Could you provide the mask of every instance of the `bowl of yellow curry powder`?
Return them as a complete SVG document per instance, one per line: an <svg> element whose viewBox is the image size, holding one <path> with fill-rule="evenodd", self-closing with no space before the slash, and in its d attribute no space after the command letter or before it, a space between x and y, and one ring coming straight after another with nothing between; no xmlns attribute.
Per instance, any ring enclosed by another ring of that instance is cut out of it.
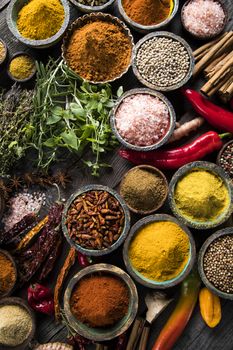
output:
<svg viewBox="0 0 233 350"><path fill-rule="evenodd" d="M149 288L162 289L172 287L180 283L190 272L194 264L196 253L195 243L191 234L187 227L171 216L166 214L157 214L145 217L138 221L132 228L125 242L123 250L123 256L126 267L130 275L139 283Z"/></svg>
<svg viewBox="0 0 233 350"><path fill-rule="evenodd" d="M35 48L44 48L49 47L57 43L62 37L69 24L70 14L69 4L67 0L16 0L12 0L8 6L7 15L7 23L10 30L15 37L25 45Z"/></svg>
<svg viewBox="0 0 233 350"><path fill-rule="evenodd" d="M11 59L8 66L7 72L10 78L15 81L23 83L28 81L32 79L35 75L36 71L36 65L34 57L33 58L30 54L23 52L17 52Z"/></svg>
<svg viewBox="0 0 233 350"><path fill-rule="evenodd" d="M174 175L169 186L169 200L170 206L175 216L186 225L198 229L209 229L218 226L227 220L230 216L233 210L233 194L231 180L227 173L225 173L223 169L213 163L202 161L198 161L187 164L178 170Z"/></svg>

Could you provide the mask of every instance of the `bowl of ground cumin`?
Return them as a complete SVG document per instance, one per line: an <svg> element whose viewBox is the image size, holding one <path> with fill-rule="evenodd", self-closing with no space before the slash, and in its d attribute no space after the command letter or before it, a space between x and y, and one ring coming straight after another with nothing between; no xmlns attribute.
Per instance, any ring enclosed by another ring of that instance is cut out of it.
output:
<svg viewBox="0 0 233 350"><path fill-rule="evenodd" d="M138 308L138 296L136 287L129 275L119 268L115 266L107 264L96 264L83 269L74 276L70 281L64 295L64 311L69 324L77 333L88 339L96 341L107 341L117 337L128 329L134 320L136 316Z"/></svg>
<svg viewBox="0 0 233 350"><path fill-rule="evenodd" d="M17 270L15 262L13 258L7 251L0 249L0 299L4 297L8 296L13 292L17 279Z"/></svg>
<svg viewBox="0 0 233 350"><path fill-rule="evenodd" d="M67 0L31 0L29 3L28 0L12 0L9 5L7 11L7 23L9 28L12 33L19 41L28 46L34 48L46 48L54 45L59 41L60 41L68 26L70 18L70 8Z"/></svg>
<svg viewBox="0 0 233 350"><path fill-rule="evenodd" d="M63 40L62 51L63 58L69 68L79 77L93 84L100 83L105 83L112 82L121 77L128 71L132 61L132 54L134 45L132 35L126 25L116 17L99 12L85 15L74 21L68 30Z"/></svg>

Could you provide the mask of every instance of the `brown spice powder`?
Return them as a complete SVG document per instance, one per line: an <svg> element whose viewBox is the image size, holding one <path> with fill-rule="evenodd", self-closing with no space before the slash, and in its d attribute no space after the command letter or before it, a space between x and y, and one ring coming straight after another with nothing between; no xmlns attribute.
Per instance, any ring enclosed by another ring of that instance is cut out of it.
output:
<svg viewBox="0 0 233 350"><path fill-rule="evenodd" d="M4 253L0 253L0 296L1 296L9 291L13 286L16 280L16 276L13 264Z"/></svg>

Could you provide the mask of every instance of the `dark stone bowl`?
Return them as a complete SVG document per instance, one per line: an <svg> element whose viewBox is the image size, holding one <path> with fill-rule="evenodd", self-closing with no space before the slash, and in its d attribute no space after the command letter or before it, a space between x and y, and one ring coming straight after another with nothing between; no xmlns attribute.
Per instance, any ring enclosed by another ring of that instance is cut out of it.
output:
<svg viewBox="0 0 233 350"><path fill-rule="evenodd" d="M3 44L5 51L3 58L0 60L0 65L3 65L6 60L8 53L8 49L6 43L2 40L4 39L0 39L0 42Z"/></svg>
<svg viewBox="0 0 233 350"><path fill-rule="evenodd" d="M233 227L230 227L220 230L213 234L205 241L200 250L198 258L198 268L200 276L203 282L208 289L209 289L215 294L224 299L226 299L233 300L233 294L228 293L221 291L214 286L207 278L205 273L204 268L203 260L206 252L211 243L213 242L220 237L227 235L233 235Z"/></svg>
<svg viewBox="0 0 233 350"><path fill-rule="evenodd" d="M36 66L35 59L31 54L21 51L23 52L18 52L14 54L10 60L10 61L7 68L7 73L10 78L11 79L16 82L22 83L30 81L35 75L36 73ZM23 56L27 56L29 57L34 61L34 65L35 65L34 69L31 75L28 77L24 79L18 79L16 78L11 74L9 69L11 61L15 58L23 55Z"/></svg>
<svg viewBox="0 0 233 350"><path fill-rule="evenodd" d="M107 11L113 4L115 0L108 0L105 4L97 6L94 6L84 5L79 2L77 1L79 0L70 0L73 5L79 10L84 13L101 12Z"/></svg>
<svg viewBox="0 0 233 350"><path fill-rule="evenodd" d="M182 222L186 225L193 228L198 229L210 229L218 226L227 220L231 216L233 209L233 190L230 177L226 174L224 170L218 166L216 164L204 161L196 161L198 162L193 162L186 165L180 168L173 176L169 185L169 203L172 211L175 216ZM196 221L192 221L185 217L178 211L174 198L174 194L176 185L180 179L188 173L194 169L201 169L209 171L215 174L220 177L223 181L228 191L230 199L230 203L228 209L223 213L214 221L208 221L204 222Z"/></svg>
<svg viewBox="0 0 233 350"><path fill-rule="evenodd" d="M66 239L70 245L76 248L76 250L87 256L101 256L109 254L118 248L123 243L127 236L128 232L130 228L130 213L128 208L125 202L117 192L110 188L106 186L93 184L94 185L89 185L81 188L69 198L65 205L62 218L62 228L64 235ZM69 208L72 202L79 196L84 193L90 191L94 190L105 191L109 193L117 199L121 206L123 210L125 216L125 220L123 229L121 234L117 241L109 247L100 250L88 249L84 248L76 243L73 239L71 239L67 229L66 223L66 216Z"/></svg>
<svg viewBox="0 0 233 350"><path fill-rule="evenodd" d="M121 269L115 266L109 264L105 264L97 264L87 267L83 269L74 276L70 281L65 292L64 297L64 308L65 314L70 324L75 331L82 336L88 339L96 341L106 341L115 338L128 330L128 329L134 320L136 316L138 308L138 296L136 287L134 283L130 277ZM95 274L102 274L100 273L109 274L115 276L122 280L128 288L129 292L129 305L128 312L123 319L116 323L114 326L105 328L92 328L86 325L79 321L72 313L70 307L70 299L74 288L79 281L84 277Z"/></svg>
<svg viewBox="0 0 233 350"><path fill-rule="evenodd" d="M137 282L146 287L156 289L164 289L168 288L173 287L180 283L187 277L191 270L194 264L196 256L196 249L194 240L191 233L187 227L172 216L165 214L155 214L141 219L134 224L130 231L130 232L124 244L123 251L123 255L124 261L126 268L129 273ZM171 280L161 282L157 282L146 278L134 268L131 264L128 253L129 247L132 240L139 230L140 230L145 226L150 223L157 222L161 221L168 221L173 222L180 226L183 231L188 235L190 244L190 255L189 260L186 266L182 272L175 278Z"/></svg>
<svg viewBox="0 0 233 350"><path fill-rule="evenodd" d="M221 149L218 154L217 159L216 161L217 165L221 167L221 163L220 162L222 155L227 147L229 146L227 145L233 144L233 140L231 140L225 144L224 145ZM233 185L233 179L231 180L232 182Z"/></svg>
<svg viewBox="0 0 233 350"><path fill-rule="evenodd" d="M12 256L8 251L1 249L0 248L0 253L5 255L11 262L12 263L15 275L15 281L11 288L4 294L0 295L0 299L3 298L10 296L13 292L14 291L17 280L17 269L15 261Z"/></svg>

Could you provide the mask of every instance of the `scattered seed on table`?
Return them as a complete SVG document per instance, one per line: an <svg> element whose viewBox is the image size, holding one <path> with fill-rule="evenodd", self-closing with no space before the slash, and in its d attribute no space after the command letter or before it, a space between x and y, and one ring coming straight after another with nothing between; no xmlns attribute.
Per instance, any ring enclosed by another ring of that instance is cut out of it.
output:
<svg viewBox="0 0 233 350"><path fill-rule="evenodd" d="M233 142L231 142L225 149L222 154L220 158L220 165L229 175L233 180Z"/></svg>

